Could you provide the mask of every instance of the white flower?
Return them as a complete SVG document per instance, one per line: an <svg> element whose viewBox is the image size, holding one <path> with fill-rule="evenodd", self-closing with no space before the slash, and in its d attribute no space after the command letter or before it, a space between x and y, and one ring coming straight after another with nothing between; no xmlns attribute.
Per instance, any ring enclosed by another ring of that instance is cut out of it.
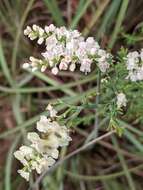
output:
<svg viewBox="0 0 143 190"><path fill-rule="evenodd" d="M68 131L66 127L65 126L61 126L60 130L58 130L58 133L57 131L59 138L59 146L63 147L61 146L67 146L72 139L71 138L68 133Z"/></svg>
<svg viewBox="0 0 143 190"><path fill-rule="evenodd" d="M52 122L50 118L47 119L47 117L43 115L40 117L40 121L37 122L37 130L41 132L45 133L53 131L54 132L60 128L60 125L57 123L59 122L53 121Z"/></svg>
<svg viewBox="0 0 143 190"><path fill-rule="evenodd" d="M73 63L69 66L69 70L73 72L76 68L76 64L74 63Z"/></svg>
<svg viewBox="0 0 143 190"><path fill-rule="evenodd" d="M32 31L31 27L30 26L26 26L28 27L24 30L24 35L29 35Z"/></svg>
<svg viewBox="0 0 143 190"><path fill-rule="evenodd" d="M32 27L34 31L38 31L39 25L38 27L35 23Z"/></svg>
<svg viewBox="0 0 143 190"><path fill-rule="evenodd" d="M117 108L119 109L124 106L125 108L127 104L126 94L125 96L125 94L121 92L122 93L117 94Z"/></svg>
<svg viewBox="0 0 143 190"><path fill-rule="evenodd" d="M54 75L57 75L59 71L57 67L53 67L52 70L51 70Z"/></svg>
<svg viewBox="0 0 143 190"><path fill-rule="evenodd" d="M40 141L40 139L39 135L35 132L29 132L27 135L27 139L33 143L36 143Z"/></svg>
<svg viewBox="0 0 143 190"><path fill-rule="evenodd" d="M27 69L31 66L30 65L29 63L24 63L22 67L24 68L22 69Z"/></svg>
<svg viewBox="0 0 143 190"><path fill-rule="evenodd" d="M36 36L35 33L31 32L28 36L30 39L31 40L35 40L37 38L37 34Z"/></svg>
<svg viewBox="0 0 143 190"><path fill-rule="evenodd" d="M58 42L56 36L54 34L50 36L46 39L46 46L47 44L46 49L49 50L50 50L56 46Z"/></svg>
<svg viewBox="0 0 143 190"><path fill-rule="evenodd" d="M39 37L43 37L44 33L44 30L40 27L38 27L38 29Z"/></svg>
<svg viewBox="0 0 143 190"><path fill-rule="evenodd" d="M31 147L25 146L21 146L18 151L15 152L14 155L23 165L28 165L28 160L32 158L33 158L34 154L33 149Z"/></svg>
<svg viewBox="0 0 143 190"><path fill-rule="evenodd" d="M49 118L48 120L47 117L43 115L41 116L40 117L40 121L37 122L37 130L41 132L45 132L43 133L47 132L47 127L49 127L51 123Z"/></svg>
<svg viewBox="0 0 143 190"><path fill-rule="evenodd" d="M59 143L59 139L57 137L54 133L55 133L56 129L55 130L53 126L53 130L49 130L49 133L51 133L48 137L47 139L49 147L53 149L57 149L60 145ZM58 135L58 132L57 133Z"/></svg>
<svg viewBox="0 0 143 190"><path fill-rule="evenodd" d="M66 36L67 32L66 28L63 26L59 28L57 28L56 27L55 32L58 38L59 39L60 39L64 36Z"/></svg>
<svg viewBox="0 0 143 190"><path fill-rule="evenodd" d="M44 64L41 68L41 72L44 72L47 68L46 64L45 66Z"/></svg>
<svg viewBox="0 0 143 190"><path fill-rule="evenodd" d="M22 169L20 170L18 170L18 172L22 177L26 179L26 181L29 181L29 176L30 176L29 172L27 172Z"/></svg>
<svg viewBox="0 0 143 190"><path fill-rule="evenodd" d="M108 81L108 79L106 78L102 78L101 81L101 83L107 83Z"/></svg>
<svg viewBox="0 0 143 190"><path fill-rule="evenodd" d="M92 53L91 53L93 55L93 51L94 53L97 52L97 50L99 50L100 48L99 44L96 42L93 37L89 37L86 39L86 47L89 52L91 51ZM92 51L91 50L92 50Z"/></svg>
<svg viewBox="0 0 143 190"><path fill-rule="evenodd" d="M109 64L108 59L110 56L110 54L108 53L105 52L107 51L100 49L99 48L98 53L99 58L97 58L97 62L99 63L97 63L99 68L101 71L101 72L105 73L107 69L108 69L110 65Z"/></svg>
<svg viewBox="0 0 143 190"><path fill-rule="evenodd" d="M44 163L48 166L52 166L55 162L55 160L51 157L47 157L49 158L45 159L46 163Z"/></svg>
<svg viewBox="0 0 143 190"><path fill-rule="evenodd" d="M46 33L53 32L55 31L56 27L52 24L48 25L50 26L45 26L45 29Z"/></svg>
<svg viewBox="0 0 143 190"><path fill-rule="evenodd" d="M39 163L38 162L40 158L36 159L38 160L33 160L31 163L31 168L32 170L36 170L37 166L38 168ZM38 173L38 172L37 171L37 173Z"/></svg>
<svg viewBox="0 0 143 190"><path fill-rule="evenodd" d="M37 122L37 130L44 133L51 132L51 131L54 132L57 130L59 130L60 126L58 123L59 122L54 121L50 121L52 120L48 118L48 120L46 116L41 116L40 119L41 120Z"/></svg>
<svg viewBox="0 0 143 190"><path fill-rule="evenodd" d="M29 132L27 135L27 139L32 143L28 146L21 146L18 151L15 152L14 155L24 166L22 170L18 170L18 173L28 181L29 179L29 172L32 172L32 170L37 170L35 171L39 174L45 170L46 169L50 167L55 163L55 159L57 159L59 155L59 151L58 148L60 147L67 146L71 140L71 138L69 135L69 130L65 127L67 126L62 126L55 120L56 118L57 111L49 104L46 109L50 112L50 118L45 117L47 116L42 115L37 123L37 129L40 133L40 136L38 133L34 132Z"/></svg>
<svg viewBox="0 0 143 190"><path fill-rule="evenodd" d="M62 60L61 61L59 65L59 69L62 70L67 70L68 68L68 64L64 59Z"/></svg>
<svg viewBox="0 0 143 190"><path fill-rule="evenodd" d="M51 67L51 72L55 75L57 74L59 70L68 70L73 71L76 69L76 65L79 64L80 66L80 70L86 74L90 72L91 72L90 65L92 64L96 57L97 57L96 62L102 72L106 72L106 71L109 67L109 60L108 62L109 54L105 52L107 51L101 49L99 45L95 40L93 37L88 37L86 40L81 34L81 33L76 30L68 30L64 27L56 28L52 23L51 25L47 26L46 25L44 30L40 27L36 25L32 25L32 29L28 27L25 33L26 33L31 40L38 38L37 44L42 44L45 40L46 50L44 53L41 53L44 58L47 62L48 64L46 66L41 64L40 60L38 61L31 61L31 67L32 71L39 69L43 72L47 69L48 66ZM135 52L133 56L137 56ZM85 61L87 62L85 65Z"/></svg>
<svg viewBox="0 0 143 190"><path fill-rule="evenodd" d="M89 52L91 55L95 55L97 53L97 49L95 48L91 48L89 51Z"/></svg>
<svg viewBox="0 0 143 190"><path fill-rule="evenodd" d="M59 155L59 151L56 149L52 149L50 153L48 154L51 155L52 158L57 159Z"/></svg>
<svg viewBox="0 0 143 190"><path fill-rule="evenodd" d="M78 47L78 44L76 40L72 39L73 40L67 41L65 49L65 55L67 55L71 56L71 59L72 57L74 53L74 51L75 53Z"/></svg>
<svg viewBox="0 0 143 190"><path fill-rule="evenodd" d="M44 72L47 67L47 63L45 60L44 62L40 59L38 59L34 57L30 56L29 61L30 59L30 63L25 63L23 64L23 68L26 68L24 69L29 68L33 71L33 72L37 70L39 69L37 68L41 68L41 72Z"/></svg>
<svg viewBox="0 0 143 190"><path fill-rule="evenodd" d="M59 57L64 55L64 46L61 44L59 44L55 46L52 50L54 53L55 57Z"/></svg>
<svg viewBox="0 0 143 190"><path fill-rule="evenodd" d="M75 53L76 55L79 59L80 60L85 59L83 58L87 58L86 44L85 42L80 42L79 45L79 47Z"/></svg>
<svg viewBox="0 0 143 190"><path fill-rule="evenodd" d="M129 58L127 61L127 70L132 70L137 68L137 64L134 58Z"/></svg>
<svg viewBox="0 0 143 190"><path fill-rule="evenodd" d="M140 54L136 51L128 53L126 60L126 67L129 72L127 77L125 78L128 79L129 79L134 82L135 81L139 81L143 80L143 50L141 50Z"/></svg>
<svg viewBox="0 0 143 190"><path fill-rule="evenodd" d="M32 56L30 56L29 60L32 62L36 62L37 59Z"/></svg>
<svg viewBox="0 0 143 190"><path fill-rule="evenodd" d="M31 147L23 145L23 147L22 145L19 149L23 154L26 158L30 159L33 155L33 149Z"/></svg>
<svg viewBox="0 0 143 190"><path fill-rule="evenodd" d="M45 59L49 61L49 64L51 60L54 59L54 53L51 51L47 51L43 53L42 54L42 55ZM54 65L49 65L52 66Z"/></svg>
<svg viewBox="0 0 143 190"><path fill-rule="evenodd" d="M66 63L70 63L72 61L71 56L67 55L65 55L64 60Z"/></svg>
<svg viewBox="0 0 143 190"><path fill-rule="evenodd" d="M128 53L127 57L130 58L137 59L138 61L139 53L136 51Z"/></svg>
<svg viewBox="0 0 143 190"><path fill-rule="evenodd" d="M49 103L46 109L47 110L50 112L50 117L56 117L57 115L57 111L53 108L54 107L50 104Z"/></svg>
<svg viewBox="0 0 143 190"><path fill-rule="evenodd" d="M24 31L24 35L27 35L30 39L31 40L35 40L37 37L38 39L37 43L40 44L42 44L44 40L44 30L40 27L34 24L32 27L32 28L28 26L27 27Z"/></svg>
<svg viewBox="0 0 143 190"><path fill-rule="evenodd" d="M74 38L78 38L82 35L81 34L78 30L75 30L71 31L71 36Z"/></svg>
<svg viewBox="0 0 143 190"><path fill-rule="evenodd" d="M52 147L53 145L53 143L51 147L45 146L41 146L41 149L40 146L37 148L40 148L40 153L45 157L49 157L49 156L53 158L53 159L57 159L59 155L59 152L57 148L59 147L59 145L57 146L54 145L54 147ZM48 146L49 144L49 139L47 142Z"/></svg>
<svg viewBox="0 0 143 190"><path fill-rule="evenodd" d="M53 156L52 155L53 151L59 147L59 141L55 135L53 134L49 134L47 138L46 139L42 139L39 141L32 144L30 145L38 151L36 152L38 152L43 155Z"/></svg>
<svg viewBox="0 0 143 190"><path fill-rule="evenodd" d="M39 163L36 168L37 173L39 174L49 167L52 166L55 162L55 160L54 159L50 157L46 158L44 158L44 157L40 159L39 162Z"/></svg>
<svg viewBox="0 0 143 190"><path fill-rule="evenodd" d="M42 37L40 37L37 42L40 46L44 41L44 38Z"/></svg>
<svg viewBox="0 0 143 190"><path fill-rule="evenodd" d="M106 71L109 67L109 63L106 61L102 61L104 62L99 62L98 65L101 71L101 72L105 73Z"/></svg>
<svg viewBox="0 0 143 190"><path fill-rule="evenodd" d="M81 63L80 70L80 71L85 72L86 75L88 72L91 72L91 63L92 61L91 60L87 58L88 59L83 59Z"/></svg>
<svg viewBox="0 0 143 190"><path fill-rule="evenodd" d="M26 159L24 157L25 155L19 150L15 151L14 154L15 158L19 160L24 166L27 165L28 165L28 163Z"/></svg>

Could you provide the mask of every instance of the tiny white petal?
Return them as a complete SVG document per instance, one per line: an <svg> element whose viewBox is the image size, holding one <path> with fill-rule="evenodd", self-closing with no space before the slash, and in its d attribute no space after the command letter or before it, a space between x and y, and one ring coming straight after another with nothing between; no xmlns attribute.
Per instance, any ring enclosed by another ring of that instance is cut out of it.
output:
<svg viewBox="0 0 143 190"><path fill-rule="evenodd" d="M51 70L54 75L57 75L59 71L57 67L53 67L52 70Z"/></svg>
<svg viewBox="0 0 143 190"><path fill-rule="evenodd" d="M69 66L69 70L73 72L76 68L76 64L74 63L73 63Z"/></svg>
<svg viewBox="0 0 143 190"><path fill-rule="evenodd" d="M126 95L125 94L121 92L122 93L117 94L117 108L119 109L124 106L125 108L127 103Z"/></svg>
<svg viewBox="0 0 143 190"><path fill-rule="evenodd" d="M18 172L22 177L26 179L26 181L29 181L29 176L30 176L29 172L27 172L23 170L18 170Z"/></svg>
<svg viewBox="0 0 143 190"><path fill-rule="evenodd" d="M37 42L40 46L43 42L44 40L44 38L43 37L40 37Z"/></svg>
<svg viewBox="0 0 143 190"><path fill-rule="evenodd" d="M41 68L41 72L44 72L47 68L46 64L45 66L44 64Z"/></svg>
<svg viewBox="0 0 143 190"><path fill-rule="evenodd" d="M22 67L24 68L22 69L27 69L31 66L30 65L29 63L24 63Z"/></svg>

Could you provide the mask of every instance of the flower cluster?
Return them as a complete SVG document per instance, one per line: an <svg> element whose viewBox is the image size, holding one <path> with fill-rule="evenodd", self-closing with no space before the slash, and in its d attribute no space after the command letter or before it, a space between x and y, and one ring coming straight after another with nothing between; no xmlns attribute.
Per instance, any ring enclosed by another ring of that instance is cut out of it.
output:
<svg viewBox="0 0 143 190"><path fill-rule="evenodd" d="M117 96L117 102L116 102L118 110L119 109L123 107L123 106L126 107L127 102L126 95L125 94L121 92L122 93L118 93Z"/></svg>
<svg viewBox="0 0 143 190"><path fill-rule="evenodd" d="M30 67L33 71L40 69L43 73L47 68L51 68L52 73L56 75L59 71L60 70L67 70L74 71L78 66L80 70L80 71L85 73L86 74L90 72L91 72L91 66L94 61L98 66L100 68L101 72L106 72L110 65L111 59L111 55L104 50L100 48L99 44L95 41L93 37L89 37L86 39L76 30L68 30L64 27L57 28L52 24L48 26L47 27L46 25L44 29L36 25L31 26L33 27L27 26L28 27L24 30L24 34L26 35L32 40L38 39L37 43L41 45L44 41L46 47L46 51L42 53L43 59L41 60L35 59L37 58L30 57L30 63L25 63L22 67L26 68Z"/></svg>
<svg viewBox="0 0 143 190"><path fill-rule="evenodd" d="M127 79L130 79L132 81L139 81L143 80L143 48L140 53L136 51L128 53L126 60L126 63L127 69L129 72L128 77L127 75Z"/></svg>
<svg viewBox="0 0 143 190"><path fill-rule="evenodd" d="M71 140L71 137L69 136L69 132L66 126L61 126L56 120L57 115L57 111L50 105L48 105L47 109L49 112L50 116L48 119L45 115L41 116L40 121L37 122L37 127L36 127L40 134L39 134L35 132L29 132L27 135L28 140L32 143L28 146L22 145L14 154L14 156L25 166L21 169L17 172L24 178L28 181L29 179L30 174L34 169L39 174L49 167L50 167L54 164L56 159L58 158L59 152L59 147L67 146Z"/></svg>

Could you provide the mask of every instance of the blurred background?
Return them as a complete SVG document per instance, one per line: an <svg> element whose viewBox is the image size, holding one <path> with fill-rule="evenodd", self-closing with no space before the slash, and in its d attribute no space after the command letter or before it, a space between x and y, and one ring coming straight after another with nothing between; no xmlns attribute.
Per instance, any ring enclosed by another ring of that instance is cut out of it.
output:
<svg viewBox="0 0 143 190"><path fill-rule="evenodd" d="M28 188L28 185L16 172L20 165L13 157L13 153L20 143L24 143L26 132L33 129L36 122L39 118L39 114L44 111L45 107L49 101L54 101L58 98L65 99L74 103L79 100L82 94L88 93L88 90L93 88L95 84L95 77L90 75L85 78L81 73L77 72L73 73L65 72L60 72L58 76L54 76L49 72L41 73L39 72L31 73L22 69L22 64L32 55L38 58L42 50L34 41L30 41L22 34L27 25L37 24L43 27L52 23L58 26L64 26L74 29L78 29L85 36L94 36L101 46L114 54L122 46L131 50L143 48L143 0L46 0L0 0L0 172L0 190L24 190ZM90 149L77 155L59 167L49 176L45 177L41 184L36 189L49 190L142 190L143 184L143 133L142 126L137 125L137 121L133 118L129 118L128 122L122 124L128 127L123 138L108 138L100 142ZM92 130L93 112L90 117L85 117L74 125L79 125L73 134L73 142L68 148L68 152L72 151L83 144L89 134ZM67 150L63 149L61 153L61 158L65 155ZM143 103L138 110L142 110L143 115ZM54 91L50 88L55 86ZM62 86L65 84L69 84L69 86ZM133 113L136 115L137 109ZM82 83L78 82L83 79Z"/></svg>

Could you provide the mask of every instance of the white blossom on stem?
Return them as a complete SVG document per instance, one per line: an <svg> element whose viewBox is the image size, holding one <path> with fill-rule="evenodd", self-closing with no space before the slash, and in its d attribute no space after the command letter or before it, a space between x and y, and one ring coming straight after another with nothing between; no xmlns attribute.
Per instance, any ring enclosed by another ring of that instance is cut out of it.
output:
<svg viewBox="0 0 143 190"><path fill-rule="evenodd" d="M58 74L59 70L69 70L73 72L80 64L80 71L85 73L86 74L91 72L91 65L94 63L98 66L101 71L101 72L105 73L109 67L110 66L109 59L112 56L104 50L100 48L99 44L97 43L93 37L88 37L86 40L81 34L81 33L76 30L68 30L64 27L57 28L52 24L48 26L47 27L46 25L44 29L36 25L31 26L33 27L28 26L24 31L24 34L28 36L31 40L38 39L37 43L41 45L44 41L45 43L45 52L40 53L44 59L40 60L36 58L32 60L30 64L33 71L40 69L42 73L43 72L48 68L50 68L52 73L56 76ZM28 65L24 64L24 68L28 67Z"/></svg>
<svg viewBox="0 0 143 190"><path fill-rule="evenodd" d="M121 92L122 93L118 93L117 96L117 108L119 109L123 107L126 107L127 103L126 95L125 94Z"/></svg>
<svg viewBox="0 0 143 190"><path fill-rule="evenodd" d="M49 168L55 163L58 158L59 154L59 147L67 146L72 139L69 135L69 131L66 126L61 125L55 120L57 116L57 112L53 107L53 106L49 104L46 109L50 112L50 117L48 118L44 115L41 116L39 121L37 123L37 130L38 130L40 134L36 132L29 132L27 135L27 139L32 143L28 146L23 145L18 149L20 150L15 151L14 156L22 163L24 167L18 171L19 174L28 181L29 181L29 177L32 170L36 170L38 174L42 173L45 169Z"/></svg>
<svg viewBox="0 0 143 190"><path fill-rule="evenodd" d="M142 81L143 79L143 48L140 52L140 53L136 51L132 52L130 52L127 54L126 61L126 67L128 71L128 77L127 75L126 79L130 79L133 82L138 81Z"/></svg>

